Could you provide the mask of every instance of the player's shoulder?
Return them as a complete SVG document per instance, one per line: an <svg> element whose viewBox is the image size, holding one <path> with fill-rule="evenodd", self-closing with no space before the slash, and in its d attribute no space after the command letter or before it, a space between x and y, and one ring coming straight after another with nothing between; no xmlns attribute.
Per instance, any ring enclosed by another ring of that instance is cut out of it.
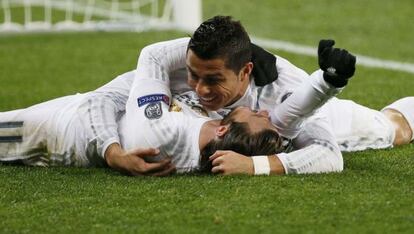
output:
<svg viewBox="0 0 414 234"><path fill-rule="evenodd" d="M288 60L278 55L274 55L276 56L276 66L279 73L282 72L288 72L294 70L299 70L307 74L307 73L298 67Z"/></svg>
<svg viewBox="0 0 414 234"><path fill-rule="evenodd" d="M183 38L178 38L169 40L156 42L148 45L143 49L149 50L147 49L162 48L167 48L172 47L183 46L187 47L188 43L190 39L189 37L181 37Z"/></svg>

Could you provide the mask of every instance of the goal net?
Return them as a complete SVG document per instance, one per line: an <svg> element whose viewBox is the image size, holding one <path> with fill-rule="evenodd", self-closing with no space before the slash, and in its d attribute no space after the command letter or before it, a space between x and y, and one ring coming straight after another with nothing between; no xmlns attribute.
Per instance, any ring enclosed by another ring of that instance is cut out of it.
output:
<svg viewBox="0 0 414 234"><path fill-rule="evenodd" d="M194 30L201 22L201 0L0 0L0 33L14 33L66 31L139 31L154 30L175 29L187 31Z"/></svg>

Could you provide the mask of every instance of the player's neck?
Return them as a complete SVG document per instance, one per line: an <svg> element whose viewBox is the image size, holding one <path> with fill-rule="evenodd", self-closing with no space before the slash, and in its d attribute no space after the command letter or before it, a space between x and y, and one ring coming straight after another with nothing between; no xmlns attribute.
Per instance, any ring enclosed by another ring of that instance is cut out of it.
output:
<svg viewBox="0 0 414 234"><path fill-rule="evenodd" d="M239 91L235 97L232 101L226 104L226 106L228 106L232 105L242 98L245 94L246 93L248 88L250 84L250 80L248 79L247 79L241 83L240 86Z"/></svg>
<svg viewBox="0 0 414 234"><path fill-rule="evenodd" d="M239 94L239 99L244 96L250 84L250 79L246 79L242 82L241 87Z"/></svg>
<svg viewBox="0 0 414 234"><path fill-rule="evenodd" d="M220 126L220 120L211 120L204 123L200 131L199 140L199 147L201 151L210 141L216 137L216 128Z"/></svg>

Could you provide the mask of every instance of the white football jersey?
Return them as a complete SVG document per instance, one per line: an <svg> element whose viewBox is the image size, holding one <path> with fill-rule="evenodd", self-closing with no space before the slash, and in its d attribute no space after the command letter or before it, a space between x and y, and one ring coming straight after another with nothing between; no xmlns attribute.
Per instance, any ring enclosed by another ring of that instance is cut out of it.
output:
<svg viewBox="0 0 414 234"><path fill-rule="evenodd" d="M296 137L300 130L304 119L309 116L319 107L332 97L339 93L343 89L334 87L325 82L322 76L322 72L318 70L312 74L312 78L304 71L295 66L285 59L276 55L276 67L278 74L277 79L263 86L256 85L255 81L255 77L251 74L251 81L249 86L245 92L244 96L233 104L216 112L222 116L226 114L233 108L239 106L245 106L255 110L265 109L272 113L272 121L281 135L288 138L292 138ZM145 47L140 54L135 75L135 80L144 79L151 79L165 82L173 94L179 94L191 90L186 83L186 58L187 48L190 38L182 38L173 40L155 43ZM294 95L282 106L279 105L291 95ZM134 95L130 95L130 99L136 99ZM127 109L130 108L127 104Z"/></svg>
<svg viewBox="0 0 414 234"><path fill-rule="evenodd" d="M171 157L172 161L175 165L178 173L193 171L199 169L200 159L199 139L202 125L210 119L201 115L185 114L182 108L179 108L178 103L170 107L172 96L165 87L165 82L143 79L133 81L140 88L131 90L137 98L129 103L130 106L134 105L134 110L130 115L126 115L121 118L119 125L119 130L121 143L124 149L128 150L140 147L149 147L161 149L159 157L151 157L151 160L157 161L164 157Z"/></svg>
<svg viewBox="0 0 414 234"><path fill-rule="evenodd" d="M187 85L186 62L186 53L189 37L156 43L142 49L136 70L121 75L111 82L88 95L89 101L82 106L84 113L92 116L84 126L94 127L94 134L97 140L97 148L102 157L108 146L112 143L121 143L117 132L116 119L127 109L127 116L135 110L135 101L138 97L134 95L132 90L141 88L133 81L143 79L150 79L165 83L164 88L173 95L180 95L192 89ZM272 114L272 120L280 134L288 138L294 138L299 133L304 119L331 97L337 94L342 89L335 89L326 83L318 72L314 73L317 79L310 79L308 74L281 57L276 56L276 65L278 73L278 79L266 86L256 86L253 76L250 85L241 99L232 105L213 114L209 113L211 118L219 118L226 114L235 106L247 106L255 110L266 109ZM128 97L131 101L127 101Z"/></svg>

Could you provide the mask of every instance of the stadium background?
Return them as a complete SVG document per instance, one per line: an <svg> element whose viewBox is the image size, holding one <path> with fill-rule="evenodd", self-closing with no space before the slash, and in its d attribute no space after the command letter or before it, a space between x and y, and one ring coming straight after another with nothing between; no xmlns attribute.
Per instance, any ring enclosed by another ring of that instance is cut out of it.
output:
<svg viewBox="0 0 414 234"><path fill-rule="evenodd" d="M108 169L51 168L46 169L10 166L0 166L0 233L23 232L55 233L60 232L106 232L115 233L144 232L181 232L224 233L232 232L253 233L296 232L323 233L340 232L411 233L414 229L414 145L409 145L398 149L369 151L344 155L345 171L339 174L295 176L255 177L240 176L228 177L188 175L165 178L127 177ZM185 36L189 33L174 31L155 31L139 33L79 33L8 35L0 35L0 111L21 108L56 97L92 90L124 72L134 68L140 49L149 43ZM411 0L386 1L358 0L339 1L317 0L313 1L297 0L221 1L203 0L203 20L218 14L231 15L242 22L250 34L258 37L281 40L316 47L320 38L334 38L339 46L352 52L376 58L414 64L414 36L412 32L414 4ZM355 77L340 97L351 99L373 108L380 108L399 98L414 94L414 74L402 71L358 66ZM271 50L309 72L317 68L317 58L276 50Z"/></svg>

